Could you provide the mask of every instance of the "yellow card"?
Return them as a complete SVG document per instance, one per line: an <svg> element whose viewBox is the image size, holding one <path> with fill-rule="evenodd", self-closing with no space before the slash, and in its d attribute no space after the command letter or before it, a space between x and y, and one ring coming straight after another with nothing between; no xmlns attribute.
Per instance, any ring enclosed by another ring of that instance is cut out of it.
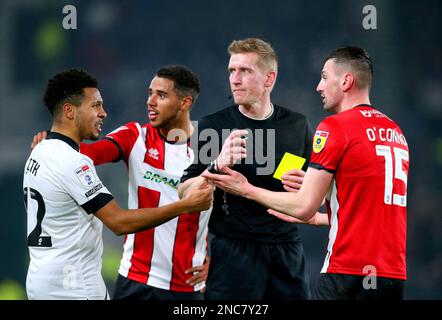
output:
<svg viewBox="0 0 442 320"><path fill-rule="evenodd" d="M303 166L306 160L306 159L290 153L286 152L283 157L274 174L273 177L277 179L282 180L282 175L286 172L293 169L302 169Z"/></svg>

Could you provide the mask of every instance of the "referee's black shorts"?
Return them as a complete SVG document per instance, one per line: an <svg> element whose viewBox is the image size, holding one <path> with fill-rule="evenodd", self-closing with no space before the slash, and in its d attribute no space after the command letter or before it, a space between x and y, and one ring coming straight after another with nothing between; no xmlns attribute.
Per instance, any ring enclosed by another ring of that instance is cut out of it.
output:
<svg viewBox="0 0 442 320"><path fill-rule="evenodd" d="M311 297L315 300L402 300L404 296L405 284L405 280L381 277L372 277L344 274L333 274L325 273L320 275L320 277Z"/></svg>
<svg viewBox="0 0 442 320"><path fill-rule="evenodd" d="M241 300L252 299L256 300L263 299L310 299L310 294L308 280L305 270L305 257L302 242L293 242L272 244L247 242L215 235L210 241L211 258L205 296L206 300Z"/></svg>

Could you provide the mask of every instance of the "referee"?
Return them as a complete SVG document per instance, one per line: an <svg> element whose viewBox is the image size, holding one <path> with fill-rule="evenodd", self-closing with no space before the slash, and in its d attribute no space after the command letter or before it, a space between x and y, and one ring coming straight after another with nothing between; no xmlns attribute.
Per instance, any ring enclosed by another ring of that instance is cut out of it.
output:
<svg viewBox="0 0 442 320"><path fill-rule="evenodd" d="M235 104L218 112L204 117L198 127L200 137L215 130L217 134L217 141L199 141L199 151L208 150L208 143L221 146L220 152L208 155L212 162L205 161L200 153L199 161L189 167L184 174L179 190L183 196L187 191L200 185L204 179L200 175L208 170L214 173L220 165L232 167L242 173L255 184L274 191L292 191L297 189L302 179L302 170L289 171L283 178L282 183L272 177L275 167L281 160L286 151L308 159L311 151L312 133L305 116L282 107L271 102L270 95L277 79L277 56L270 44L260 39L250 38L231 42L228 49L230 60L228 65L230 86ZM305 257L297 226L278 219L267 213L267 208L253 201L234 196L217 189L214 196L214 205L209 225L209 231L212 235L211 242L211 262L207 281L206 298L211 300L230 299L309 299L309 292L305 269ZM241 129L232 132L226 139L222 139L224 131L236 129ZM259 155L265 155L267 161L263 162ZM245 135L248 135L247 145Z"/></svg>

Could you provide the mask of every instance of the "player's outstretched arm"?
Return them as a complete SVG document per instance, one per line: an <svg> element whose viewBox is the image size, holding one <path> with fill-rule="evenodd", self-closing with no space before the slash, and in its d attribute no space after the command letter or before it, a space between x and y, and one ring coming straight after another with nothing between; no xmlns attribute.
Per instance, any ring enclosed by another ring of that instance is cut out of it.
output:
<svg viewBox="0 0 442 320"><path fill-rule="evenodd" d="M327 214L318 212L309 220L305 221L271 209L266 210L271 214L280 219L284 221L292 223L307 224L315 226L329 226L329 220ZM282 183L285 190L289 192L293 192L297 193L300 189L302 185L305 176L305 172L301 170L297 169L293 169L286 172L282 176ZM323 205L324 201L320 204Z"/></svg>
<svg viewBox="0 0 442 320"><path fill-rule="evenodd" d="M329 220L327 214L325 213L317 212L311 219L306 221L299 219L293 217L277 211L271 209L266 210L272 215L284 221L292 223L307 224L314 226L330 226Z"/></svg>
<svg viewBox="0 0 442 320"><path fill-rule="evenodd" d="M308 169L303 180L301 188L298 193L292 192L274 192L251 185L243 175L227 167L221 167L220 170L223 174L212 174L206 171L202 176L206 178L216 186L232 194L244 197L257 202L267 207L305 221L310 220L315 214L319 208L329 188L334 175L324 170L319 170L312 168Z"/></svg>
<svg viewBox="0 0 442 320"><path fill-rule="evenodd" d="M121 155L120 150L116 143L106 139L101 139L101 140L89 143L80 143L80 152L85 155L92 159L95 166L108 163L115 162L121 159Z"/></svg>
<svg viewBox="0 0 442 320"><path fill-rule="evenodd" d="M100 165L106 163L114 162L118 160L121 156L120 151L116 144L108 140L101 140L96 142L88 143L80 143L80 152L90 157L93 161L95 165ZM47 137L48 131L41 131L34 135L31 145L31 149L32 149Z"/></svg>
<svg viewBox="0 0 442 320"><path fill-rule="evenodd" d="M184 213L203 211L209 209L212 204L214 186L207 185L205 188L192 190L182 199L173 203L159 207L154 208L132 209L130 210L121 208L114 199L99 210L95 214L103 223L117 235L133 233L154 227L166 222L175 217Z"/></svg>
<svg viewBox="0 0 442 320"><path fill-rule="evenodd" d="M198 189L202 188L208 185L208 183L207 179L206 179L201 176L196 176L198 177L191 178L185 181L179 185L178 190L178 194L180 199L184 198L191 190Z"/></svg>

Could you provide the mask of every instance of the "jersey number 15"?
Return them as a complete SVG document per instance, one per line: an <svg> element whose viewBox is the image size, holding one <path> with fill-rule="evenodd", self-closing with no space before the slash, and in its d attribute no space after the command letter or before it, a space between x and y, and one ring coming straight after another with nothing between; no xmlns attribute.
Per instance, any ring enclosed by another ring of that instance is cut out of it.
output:
<svg viewBox="0 0 442 320"><path fill-rule="evenodd" d="M393 186L396 180L401 180L405 185L405 191L407 187L407 173L404 169L403 165L403 161L409 162L409 155L408 151L400 148L387 146L383 145L376 145L376 155L385 157L385 179L384 202L385 204L403 206L401 207L406 207L406 191L404 195L393 194ZM393 157L394 158L394 180L393 177Z"/></svg>

